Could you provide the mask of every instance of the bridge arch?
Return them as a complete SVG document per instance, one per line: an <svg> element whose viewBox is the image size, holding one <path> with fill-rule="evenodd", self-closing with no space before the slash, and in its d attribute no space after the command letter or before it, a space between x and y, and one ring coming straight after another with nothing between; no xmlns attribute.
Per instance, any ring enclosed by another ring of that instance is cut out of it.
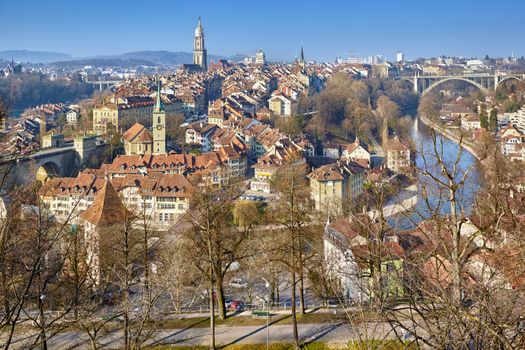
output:
<svg viewBox="0 0 525 350"><path fill-rule="evenodd" d="M433 83L422 92L422 96L424 96L436 87L448 81L457 80L464 81L476 87L485 94L487 94L488 90L480 84L472 80L466 78L460 77L451 77L441 80L437 81Z"/></svg>
<svg viewBox="0 0 525 350"><path fill-rule="evenodd" d="M50 178L60 176L60 168L56 163L52 161L49 161L44 163L37 169L36 178L36 179L42 183L43 183L50 179Z"/></svg>
<svg viewBox="0 0 525 350"><path fill-rule="evenodd" d="M507 77L503 77L500 81L499 79L496 89L504 82L513 79L519 81L520 81L523 79L517 76L505 76Z"/></svg>
<svg viewBox="0 0 525 350"><path fill-rule="evenodd" d="M400 77L396 79L399 81L406 81L412 84L413 87L414 83L414 80L406 77Z"/></svg>

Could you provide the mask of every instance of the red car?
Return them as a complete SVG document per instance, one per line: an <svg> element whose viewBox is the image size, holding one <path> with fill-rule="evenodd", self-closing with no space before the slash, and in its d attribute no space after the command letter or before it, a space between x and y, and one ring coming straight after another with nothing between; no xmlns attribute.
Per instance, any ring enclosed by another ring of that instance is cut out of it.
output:
<svg viewBox="0 0 525 350"><path fill-rule="evenodd" d="M242 301L238 300L233 300L229 303L228 307L229 309L236 310L240 310L244 308L244 303Z"/></svg>

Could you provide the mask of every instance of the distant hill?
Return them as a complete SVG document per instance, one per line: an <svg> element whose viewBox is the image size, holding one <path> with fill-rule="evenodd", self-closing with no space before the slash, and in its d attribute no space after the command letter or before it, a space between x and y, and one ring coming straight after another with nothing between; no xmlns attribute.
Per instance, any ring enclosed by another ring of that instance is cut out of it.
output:
<svg viewBox="0 0 525 350"><path fill-rule="evenodd" d="M96 68L113 67L117 67L130 68L142 65L147 66L152 66L155 64L150 61L145 60L141 59L125 59L109 57L105 58L92 58L76 59L64 61L59 61L50 63L51 67L52 66L63 68L81 68L87 66L91 66Z"/></svg>
<svg viewBox="0 0 525 350"><path fill-rule="evenodd" d="M48 63L56 61L62 61L71 59L71 55L62 53L41 51L17 50L8 50L4 51L0 51L0 59L3 60L9 61L13 60L17 62L43 63Z"/></svg>
<svg viewBox="0 0 525 350"><path fill-rule="evenodd" d="M158 65L178 65L186 63L191 63L193 60L193 53L189 52L183 52L179 51L175 52L167 51L139 51L135 52L131 52L109 57L125 59L144 60L152 62ZM208 60L218 61L220 59L230 59L227 57L216 55L208 55Z"/></svg>
<svg viewBox="0 0 525 350"><path fill-rule="evenodd" d="M12 58L17 62L26 62L51 64L58 67L81 67L85 66L102 67L106 67L110 66L117 67L128 67L140 65L145 65L152 66L157 65L176 66L193 61L193 53L179 51L175 52L162 50L156 51L144 51L130 52L114 55L102 55L93 57L75 58L68 54L52 52L47 52L23 50L9 50L7 51L0 51L0 60L11 61ZM237 62L243 60L246 56L238 54L234 56L228 57L209 54L207 60L216 62L220 59L225 59Z"/></svg>

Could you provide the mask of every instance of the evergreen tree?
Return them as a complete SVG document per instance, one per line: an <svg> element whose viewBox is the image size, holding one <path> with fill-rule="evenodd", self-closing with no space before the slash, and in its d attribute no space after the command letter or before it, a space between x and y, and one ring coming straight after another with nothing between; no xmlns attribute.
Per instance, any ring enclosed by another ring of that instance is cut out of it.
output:
<svg viewBox="0 0 525 350"><path fill-rule="evenodd" d="M496 107L493 107L490 112L489 121L489 130L494 131L496 130L497 124L497 114L498 112Z"/></svg>
<svg viewBox="0 0 525 350"><path fill-rule="evenodd" d="M484 105L481 105L480 114L480 119L481 127L485 129L488 129L488 118L486 109Z"/></svg>

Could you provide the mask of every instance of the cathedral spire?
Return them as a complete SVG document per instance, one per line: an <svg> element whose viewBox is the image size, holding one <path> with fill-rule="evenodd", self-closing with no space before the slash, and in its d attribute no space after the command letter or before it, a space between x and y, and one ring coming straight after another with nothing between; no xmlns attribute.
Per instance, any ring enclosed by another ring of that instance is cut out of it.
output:
<svg viewBox="0 0 525 350"><path fill-rule="evenodd" d="M163 109L163 107L161 97L161 85L162 83L159 77L157 77L157 93L156 100L155 111L162 111Z"/></svg>
<svg viewBox="0 0 525 350"><path fill-rule="evenodd" d="M196 28L195 27L194 43L193 60L193 64L199 66L201 71L207 71L207 52L205 48L204 39L204 31L202 25L201 18L199 15L198 24Z"/></svg>
<svg viewBox="0 0 525 350"><path fill-rule="evenodd" d="M305 62L304 56L303 45L301 45L300 58L300 62L303 63Z"/></svg>

